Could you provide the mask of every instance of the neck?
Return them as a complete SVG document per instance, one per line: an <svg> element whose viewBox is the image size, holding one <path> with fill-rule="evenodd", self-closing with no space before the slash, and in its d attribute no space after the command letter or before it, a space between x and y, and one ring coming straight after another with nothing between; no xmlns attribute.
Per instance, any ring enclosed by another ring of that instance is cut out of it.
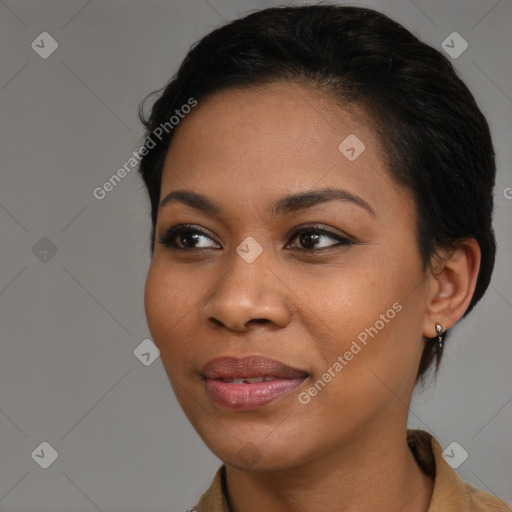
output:
<svg viewBox="0 0 512 512"><path fill-rule="evenodd" d="M327 454L309 461L303 465L278 471L252 472L238 469L232 466L226 466L226 475L231 512L303 512L307 510L321 510L325 512L359 512L367 510L378 510L382 512L427 512L432 494L433 482L418 466L407 444L405 428L398 430L395 425L394 435L380 431L370 436L366 433L359 435L344 446L335 448Z"/></svg>

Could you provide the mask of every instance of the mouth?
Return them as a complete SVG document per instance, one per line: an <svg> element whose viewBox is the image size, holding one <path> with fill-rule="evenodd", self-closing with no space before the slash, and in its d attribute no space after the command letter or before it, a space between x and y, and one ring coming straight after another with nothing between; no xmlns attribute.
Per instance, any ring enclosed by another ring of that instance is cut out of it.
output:
<svg viewBox="0 0 512 512"><path fill-rule="evenodd" d="M263 407L291 393L300 387L309 375L307 372L287 365L279 361L259 356L250 356L245 358L222 357L211 360L203 366L200 372L205 381L207 394L216 404L229 409L240 410L249 410Z"/></svg>

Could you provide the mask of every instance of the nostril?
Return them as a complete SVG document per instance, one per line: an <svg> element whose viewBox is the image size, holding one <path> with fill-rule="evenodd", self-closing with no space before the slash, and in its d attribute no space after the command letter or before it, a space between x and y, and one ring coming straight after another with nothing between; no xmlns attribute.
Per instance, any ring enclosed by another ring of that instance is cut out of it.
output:
<svg viewBox="0 0 512 512"><path fill-rule="evenodd" d="M233 330L241 331L245 330L250 323L265 324L270 321L265 318L260 318L252 319L244 323L239 324L238 329L233 325L229 326L230 323L224 322L214 317L212 317L208 320L220 327L228 327Z"/></svg>
<svg viewBox="0 0 512 512"><path fill-rule="evenodd" d="M260 324L264 323L263 324L268 322L268 320L264 318L260 318L262 319L254 319L250 321L256 323Z"/></svg>
<svg viewBox="0 0 512 512"><path fill-rule="evenodd" d="M215 318L211 318L211 321L219 326L224 327L224 323L219 320Z"/></svg>

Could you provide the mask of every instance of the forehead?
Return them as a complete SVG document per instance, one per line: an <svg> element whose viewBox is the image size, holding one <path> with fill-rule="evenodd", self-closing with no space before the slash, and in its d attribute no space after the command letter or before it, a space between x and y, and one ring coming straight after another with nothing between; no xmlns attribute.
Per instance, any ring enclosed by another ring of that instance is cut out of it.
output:
<svg viewBox="0 0 512 512"><path fill-rule="evenodd" d="M171 146L178 144L179 140L186 138L188 144L192 144L191 135L195 134L197 142L203 143L212 138L224 141L219 149L236 149L240 151L245 147L255 148L274 141L275 145L292 141L302 146L323 145L323 142L340 141L351 132L357 132L369 145L377 144L377 138L371 127L372 121L363 109L354 104L341 104L333 94L312 85L281 82L261 85L239 88L231 88L214 93L199 101L197 106L177 127ZM280 153L284 153L287 148L281 147ZM244 143L236 148L235 142Z"/></svg>
<svg viewBox="0 0 512 512"><path fill-rule="evenodd" d="M388 171L385 157L376 134L372 129L368 114L355 105L340 105L332 95L314 87L288 83L273 83L255 87L222 90L204 99L178 125L167 155L162 176L162 197L171 190L186 187L205 194L222 186L224 199L239 197L257 190L275 198L282 193L329 185L341 186L377 202L382 198L383 187L397 188Z"/></svg>

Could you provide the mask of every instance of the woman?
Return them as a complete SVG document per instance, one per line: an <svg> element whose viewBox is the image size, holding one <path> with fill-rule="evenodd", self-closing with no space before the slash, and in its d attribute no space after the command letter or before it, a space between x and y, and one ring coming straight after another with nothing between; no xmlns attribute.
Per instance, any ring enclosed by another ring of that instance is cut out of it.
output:
<svg viewBox="0 0 512 512"><path fill-rule="evenodd" d="M265 9L209 33L189 52L175 76L151 109L140 170L152 204L151 263L144 290L147 322L180 405L205 443L224 463L194 509L200 512L353 511L407 512L512 510L506 503L463 482L442 457L440 444L427 432L407 429L408 409L414 387L433 363L438 367L449 329L472 310L489 285L495 254L492 218L495 160L488 125L470 93L444 57L386 16L365 8L321 5Z"/></svg>

